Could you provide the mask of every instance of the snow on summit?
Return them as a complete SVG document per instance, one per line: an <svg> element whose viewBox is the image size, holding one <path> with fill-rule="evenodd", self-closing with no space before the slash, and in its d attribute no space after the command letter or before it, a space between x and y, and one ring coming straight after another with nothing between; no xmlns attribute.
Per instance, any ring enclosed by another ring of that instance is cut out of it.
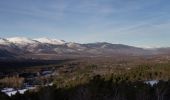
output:
<svg viewBox="0 0 170 100"><path fill-rule="evenodd" d="M0 39L0 44L3 45L9 45L10 44L8 40L1 38Z"/></svg>
<svg viewBox="0 0 170 100"><path fill-rule="evenodd" d="M32 44L37 43L37 41L27 38L23 37L13 37L11 38L7 38L8 41L15 44L23 44L21 45Z"/></svg>
<svg viewBox="0 0 170 100"><path fill-rule="evenodd" d="M33 39L35 40L42 43L52 44L56 45L60 45L65 44L65 41L56 39L43 38L39 38L37 39Z"/></svg>
<svg viewBox="0 0 170 100"><path fill-rule="evenodd" d="M29 45L32 44L30 45L44 44L60 45L67 43L63 40L53 39L46 38L42 38L32 39L24 37L12 37L10 38L5 38L7 39L3 38L0 38L0 43L1 45L5 45L14 44L18 46L24 46Z"/></svg>

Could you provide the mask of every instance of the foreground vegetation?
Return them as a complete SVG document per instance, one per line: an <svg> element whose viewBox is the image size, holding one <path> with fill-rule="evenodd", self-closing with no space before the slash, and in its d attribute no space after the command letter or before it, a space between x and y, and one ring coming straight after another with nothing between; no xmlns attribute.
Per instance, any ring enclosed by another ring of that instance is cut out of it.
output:
<svg viewBox="0 0 170 100"><path fill-rule="evenodd" d="M41 88L37 91L27 92L24 94L17 94L11 97L10 98L3 94L0 95L1 100L169 100L170 96L170 81L161 81L153 86L140 81L134 82L129 82L125 80L115 79L111 78L107 80L98 75L92 78L88 83L76 85L76 86L68 86L61 88L57 88L57 86L56 85L51 87L45 87Z"/></svg>
<svg viewBox="0 0 170 100"><path fill-rule="evenodd" d="M59 65L52 65L57 66L55 70L60 75L50 77L54 84L53 86L45 86L40 85L36 90L28 91L23 94L17 94L13 96L9 97L3 93L0 93L0 100L169 100L170 96L170 64L169 60L159 58L159 62L156 58L147 59L139 58L118 59L108 59L86 59L76 60ZM18 84L23 84L21 83L23 80L23 78L5 78L0 80L6 84L9 82L8 85L12 84L11 80L14 79L22 80L22 81L16 81L16 85L13 87L19 87ZM153 85L145 82L145 81L158 80L160 81L158 83Z"/></svg>

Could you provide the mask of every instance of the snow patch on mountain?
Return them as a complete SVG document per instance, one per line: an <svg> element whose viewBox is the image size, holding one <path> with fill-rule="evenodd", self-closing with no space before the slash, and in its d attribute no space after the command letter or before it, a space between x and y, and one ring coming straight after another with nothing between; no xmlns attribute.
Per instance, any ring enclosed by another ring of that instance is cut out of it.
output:
<svg viewBox="0 0 170 100"><path fill-rule="evenodd" d="M68 44L67 42L67 46L70 48L75 48L82 47L78 44L73 42L69 42Z"/></svg>

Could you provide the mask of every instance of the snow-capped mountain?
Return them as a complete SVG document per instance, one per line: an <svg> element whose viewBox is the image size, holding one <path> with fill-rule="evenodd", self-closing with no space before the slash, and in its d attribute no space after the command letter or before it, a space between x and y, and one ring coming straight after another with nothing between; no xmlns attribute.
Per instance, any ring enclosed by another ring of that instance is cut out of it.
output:
<svg viewBox="0 0 170 100"><path fill-rule="evenodd" d="M56 45L62 45L66 43L64 40L53 39L45 38L40 38L36 39L33 39L41 43L51 44Z"/></svg>
<svg viewBox="0 0 170 100"><path fill-rule="evenodd" d="M66 42L62 40L45 38L32 39L23 37L12 37L14 38L10 38L4 39L6 38L0 38L0 58L1 58L3 54L3 57L8 54L17 56L21 56L26 58L29 57L29 58L38 57L38 59L42 59L42 54L44 59L44 55L49 58L51 56L65 56L69 57L74 56L98 56L106 56L123 55L144 55L161 54L165 54L165 52L169 51L169 48L165 50L164 49L156 50L147 50L140 48L135 47L121 44L113 44L105 42L101 42L84 44L77 43L71 42ZM7 57L12 57L8 55Z"/></svg>

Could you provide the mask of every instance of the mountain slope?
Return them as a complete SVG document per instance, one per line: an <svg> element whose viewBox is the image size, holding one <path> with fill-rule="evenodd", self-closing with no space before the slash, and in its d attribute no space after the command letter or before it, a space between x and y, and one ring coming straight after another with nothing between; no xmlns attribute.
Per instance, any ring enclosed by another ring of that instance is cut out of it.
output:
<svg viewBox="0 0 170 100"><path fill-rule="evenodd" d="M16 55L6 50L0 49L0 59L5 59L3 58L7 59L6 58L10 59L15 57Z"/></svg>

